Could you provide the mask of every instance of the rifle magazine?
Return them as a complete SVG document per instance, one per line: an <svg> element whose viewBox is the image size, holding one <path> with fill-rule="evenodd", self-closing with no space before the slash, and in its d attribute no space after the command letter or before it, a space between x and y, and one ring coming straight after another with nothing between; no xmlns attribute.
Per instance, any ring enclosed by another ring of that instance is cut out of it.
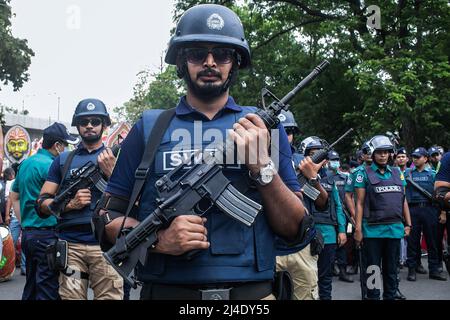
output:
<svg viewBox="0 0 450 320"><path fill-rule="evenodd" d="M227 214L231 217L248 226L251 226L254 222L257 215L262 210L262 206L254 201L248 198L241 193L230 184L227 187L216 200L216 204L223 212Z"/></svg>

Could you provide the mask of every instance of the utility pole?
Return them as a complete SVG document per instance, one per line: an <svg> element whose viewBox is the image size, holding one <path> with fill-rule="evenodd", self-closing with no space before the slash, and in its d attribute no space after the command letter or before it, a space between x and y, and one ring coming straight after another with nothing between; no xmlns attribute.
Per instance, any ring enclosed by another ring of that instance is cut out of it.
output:
<svg viewBox="0 0 450 320"><path fill-rule="evenodd" d="M60 98L58 95L58 103L57 116L58 122L60 119Z"/></svg>

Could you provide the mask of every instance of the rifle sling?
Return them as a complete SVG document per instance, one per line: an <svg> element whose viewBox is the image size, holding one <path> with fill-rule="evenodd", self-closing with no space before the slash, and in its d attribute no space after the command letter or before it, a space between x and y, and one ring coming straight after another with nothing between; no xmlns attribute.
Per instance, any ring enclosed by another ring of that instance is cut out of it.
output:
<svg viewBox="0 0 450 320"><path fill-rule="evenodd" d="M413 180L412 175L410 170L408 173L408 175L409 179L407 179L413 187L414 187L420 192L424 195L431 201L433 201L433 198L428 195L425 190L424 190Z"/></svg>
<svg viewBox="0 0 450 320"><path fill-rule="evenodd" d="M163 136L175 114L175 107L164 111L159 115L151 132L148 140L140 163L135 173L135 181L133 188L123 222L126 220L141 192L155 157ZM119 238L121 233L119 232Z"/></svg>
<svg viewBox="0 0 450 320"><path fill-rule="evenodd" d="M71 151L68 156L66 160L65 164L62 170L61 171L61 181L55 194L58 195L60 192L62 187L62 183L70 167L72 161L76 153L77 148L76 150Z"/></svg>

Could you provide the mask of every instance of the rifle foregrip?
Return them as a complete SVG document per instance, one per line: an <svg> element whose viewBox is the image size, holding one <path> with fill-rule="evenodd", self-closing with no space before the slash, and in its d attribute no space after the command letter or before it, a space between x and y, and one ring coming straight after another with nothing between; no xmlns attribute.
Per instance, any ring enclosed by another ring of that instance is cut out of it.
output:
<svg viewBox="0 0 450 320"><path fill-rule="evenodd" d="M311 155L311 160L316 164L320 163L321 162L326 159L327 159L328 155L328 150L326 149L320 149L322 150L318 150L312 157Z"/></svg>

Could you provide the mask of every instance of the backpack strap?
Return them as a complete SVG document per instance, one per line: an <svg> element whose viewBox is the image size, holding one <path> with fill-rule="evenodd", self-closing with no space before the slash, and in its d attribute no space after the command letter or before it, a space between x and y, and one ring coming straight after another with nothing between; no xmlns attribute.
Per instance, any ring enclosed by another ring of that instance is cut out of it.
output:
<svg viewBox="0 0 450 320"><path fill-rule="evenodd" d="M135 173L135 181L126 212L122 223L121 230L123 229L124 223L140 194L144 185L159 146L164 134L175 114L175 107L164 111L157 117L153 127L147 140L146 146L140 163ZM144 126L146 121L144 116ZM122 232L119 232L119 238L120 236Z"/></svg>
<svg viewBox="0 0 450 320"><path fill-rule="evenodd" d="M77 149L74 150L70 152L65 160L64 166L61 170L61 181L56 192L57 195L61 190L62 186L62 182L63 182L66 175L69 169L76 152Z"/></svg>

